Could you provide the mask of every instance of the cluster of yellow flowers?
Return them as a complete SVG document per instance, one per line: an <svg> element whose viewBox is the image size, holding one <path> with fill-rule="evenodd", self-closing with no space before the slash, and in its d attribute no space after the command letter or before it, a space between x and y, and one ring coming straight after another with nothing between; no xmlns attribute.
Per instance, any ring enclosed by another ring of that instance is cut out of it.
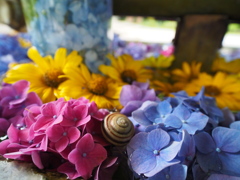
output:
<svg viewBox="0 0 240 180"><path fill-rule="evenodd" d="M110 54L108 57L111 62L111 65L99 65L100 74L91 73L83 61L82 57L75 50L68 54L66 48L59 48L56 52L54 57L50 56L42 57L35 47L31 47L28 52L28 56L34 62L22 64L15 64L10 67L4 79L5 83L13 83L19 80L23 79L30 82L30 90L37 93L44 103L56 100L57 99L63 97L67 100L71 98L77 99L83 96L91 101L95 101L99 108L116 109L122 109L121 105L119 101L120 92L123 85L130 84L134 81L143 82L150 82L151 87L154 88L159 95L166 96L172 96L171 93L185 90L191 96L195 96L201 89L205 85L205 95L215 97L218 105L221 108L227 107L232 110L240 110L240 59L235 60L227 63L224 58L218 57L214 62L211 74L201 71L201 63L194 61L190 64L183 62L182 67L178 69L171 69L172 62L174 61L174 56L168 56L150 57L144 60L139 61L135 60L129 55L123 55L116 57Z"/></svg>
<svg viewBox="0 0 240 180"><path fill-rule="evenodd" d="M135 61L130 55L125 55L116 58L110 55L111 65L110 66L102 65L99 68L102 74L91 73L83 61L82 57L75 50L68 54L66 48L59 48L56 52L54 58L51 56L42 57L34 46L28 50L28 56L34 63L15 64L10 67L3 81L10 84L22 79L26 80L30 82L30 91L33 91L37 93L44 103L56 100L58 98L64 97L65 99L85 97L91 101L95 101L99 108L116 109L120 109L121 107L119 100L121 89L124 84L129 84L134 81L145 82L151 78L151 73L149 70L145 69L141 62Z"/></svg>
<svg viewBox="0 0 240 180"><path fill-rule="evenodd" d="M183 61L182 68L170 70L165 70L169 73L167 82L159 80L153 80L153 87L160 92L163 93L163 96L170 96L172 92L177 92L182 90L186 91L189 96L194 96L200 91L203 86L205 87L205 95L215 98L219 108L223 108L227 107L234 111L240 111L240 59L236 59L228 62L222 57L217 57L214 61L211 72L204 72L204 70L201 70L201 62L196 62L194 61L189 64Z"/></svg>

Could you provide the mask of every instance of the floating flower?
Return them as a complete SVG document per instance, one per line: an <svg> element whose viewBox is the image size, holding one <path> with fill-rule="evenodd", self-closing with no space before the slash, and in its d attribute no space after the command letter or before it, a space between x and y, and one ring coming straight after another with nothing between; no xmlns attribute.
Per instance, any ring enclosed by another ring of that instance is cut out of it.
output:
<svg viewBox="0 0 240 180"><path fill-rule="evenodd" d="M165 168L172 165L179 163L179 161L173 158L177 157L176 156L181 147L181 142L173 141L171 143L169 134L165 131L161 129L155 129L148 133L144 132L141 132L137 134L133 137L128 145L128 151L129 159L131 167L135 172L139 174L143 174L148 177L154 176L154 175L158 173Z"/></svg>
<svg viewBox="0 0 240 180"><path fill-rule="evenodd" d="M127 54L116 57L112 56L114 55L109 55L108 57L111 61L111 66L103 65L99 66L99 70L104 74L110 77L115 80L121 84L131 84L135 81L141 82L145 82L150 79L152 75L150 70L145 69L142 64L141 61L136 61L129 55L125 55Z"/></svg>
<svg viewBox="0 0 240 180"><path fill-rule="evenodd" d="M214 97L216 100L218 107L222 108L227 107L232 110L239 110L240 108L240 99L239 95L240 91L240 83L237 79L222 72L218 72L216 75L212 76L208 74L204 73L199 74L199 78L193 81L186 86L185 91L191 96L193 96L197 94L201 89L203 85L205 88L205 90L204 94L207 96Z"/></svg>
<svg viewBox="0 0 240 180"><path fill-rule="evenodd" d="M91 177L91 174L94 168L102 163L107 157L107 151L99 144L94 143L92 136L89 134L85 134L78 142L75 149L71 151L68 157L70 162L74 164L78 173L85 179L87 179Z"/></svg>
<svg viewBox="0 0 240 180"><path fill-rule="evenodd" d="M30 90L28 91L33 91L37 93L44 103L52 101L59 97L59 93L58 86L67 79L60 76L65 75L65 71L67 68L76 67L81 63L82 59L77 53L76 51L72 51L68 56L67 54L67 50L64 48L57 49L54 59L50 56L42 57L34 47L33 47L28 50L28 55L35 63L29 63L19 64L14 66L6 73L6 77L4 78L4 82L9 83L13 83L17 81L22 79L26 80L30 82Z"/></svg>
<svg viewBox="0 0 240 180"><path fill-rule="evenodd" d="M80 68L74 68L68 69L70 70L66 72L66 76L68 79L59 86L61 96L63 97L76 99L82 97L84 97L88 99L92 102L93 101L97 104L99 108L106 108L108 109L119 108L120 103L118 101L121 89L122 88L111 79L103 76L99 74L90 73L88 69L85 65L81 65Z"/></svg>
<svg viewBox="0 0 240 180"><path fill-rule="evenodd" d="M132 112L140 107L144 101L151 100L149 101L154 101L158 100L158 99L154 90L155 89L149 89L149 83L143 83L133 82L132 85L124 85L121 92L119 101L123 106L123 110L122 108L121 113L126 114L124 115L130 116Z"/></svg>

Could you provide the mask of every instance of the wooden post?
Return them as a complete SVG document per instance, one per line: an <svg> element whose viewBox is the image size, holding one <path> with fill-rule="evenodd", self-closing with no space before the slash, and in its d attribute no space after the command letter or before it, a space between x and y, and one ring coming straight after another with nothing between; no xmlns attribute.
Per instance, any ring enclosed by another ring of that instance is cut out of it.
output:
<svg viewBox="0 0 240 180"><path fill-rule="evenodd" d="M182 62L185 61L190 62L195 60L196 61L202 62L202 69L208 72L211 70L211 66L213 61L216 56L217 52L221 47L223 38L227 30L228 20L227 16L221 15L185 15L180 21L178 25L174 42L175 48L175 55L176 59L174 62L173 67L181 67Z"/></svg>

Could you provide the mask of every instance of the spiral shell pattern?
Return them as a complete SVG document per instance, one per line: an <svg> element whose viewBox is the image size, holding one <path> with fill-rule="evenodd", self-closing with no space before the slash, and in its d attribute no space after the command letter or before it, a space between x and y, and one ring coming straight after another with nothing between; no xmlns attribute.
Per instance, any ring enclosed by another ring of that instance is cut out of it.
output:
<svg viewBox="0 0 240 180"><path fill-rule="evenodd" d="M127 144L135 133L133 123L124 115L120 113L116 112L115 112L107 115L104 119L102 126L102 132L105 139L112 144L118 146L123 146Z"/></svg>

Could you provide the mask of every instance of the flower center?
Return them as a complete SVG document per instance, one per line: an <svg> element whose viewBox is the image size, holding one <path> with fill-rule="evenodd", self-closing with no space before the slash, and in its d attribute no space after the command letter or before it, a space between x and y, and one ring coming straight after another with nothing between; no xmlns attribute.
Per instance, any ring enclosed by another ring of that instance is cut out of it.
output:
<svg viewBox="0 0 240 180"><path fill-rule="evenodd" d="M222 93L221 92L217 87L211 85L207 86L205 88L205 93L210 96L217 96Z"/></svg>
<svg viewBox="0 0 240 180"><path fill-rule="evenodd" d="M103 95L107 92L108 88L108 86L106 82L106 79L104 77L100 76L92 80L88 83L88 90L92 93L96 95Z"/></svg>
<svg viewBox="0 0 240 180"><path fill-rule="evenodd" d="M125 82L129 84L132 84L132 82L137 80L137 78L136 73L132 70L126 70L122 72L121 75L121 79Z"/></svg>
<svg viewBox="0 0 240 180"><path fill-rule="evenodd" d="M217 147L216 150L216 152L220 153L221 151L221 149Z"/></svg>
<svg viewBox="0 0 240 180"><path fill-rule="evenodd" d="M60 75L64 75L63 72L57 69L52 69L48 71L44 74L43 79L44 83L48 86L53 88L57 88L59 84L66 80L66 78L59 78Z"/></svg>
<svg viewBox="0 0 240 180"><path fill-rule="evenodd" d="M159 150L154 150L153 153L154 155L158 156L160 154Z"/></svg>
<svg viewBox="0 0 240 180"><path fill-rule="evenodd" d="M67 136L67 132L63 132L63 136Z"/></svg>

